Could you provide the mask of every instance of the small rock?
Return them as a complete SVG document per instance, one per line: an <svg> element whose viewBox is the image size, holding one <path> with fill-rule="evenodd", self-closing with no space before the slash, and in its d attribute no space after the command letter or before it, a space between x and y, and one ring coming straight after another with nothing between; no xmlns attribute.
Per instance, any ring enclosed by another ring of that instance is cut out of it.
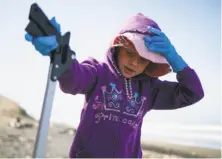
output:
<svg viewBox="0 0 222 159"><path fill-rule="evenodd" d="M8 124L8 126L15 128L17 128L21 127L21 118L20 117L16 117L16 118L11 120Z"/></svg>
<svg viewBox="0 0 222 159"><path fill-rule="evenodd" d="M31 128L35 125L33 123L29 123L24 121L22 121L20 117L16 117L16 118L9 122L8 125L9 126L13 128Z"/></svg>
<svg viewBox="0 0 222 159"><path fill-rule="evenodd" d="M64 130L58 133L63 134L65 134L66 133L70 135L74 135L76 133L76 129L72 128L69 128Z"/></svg>

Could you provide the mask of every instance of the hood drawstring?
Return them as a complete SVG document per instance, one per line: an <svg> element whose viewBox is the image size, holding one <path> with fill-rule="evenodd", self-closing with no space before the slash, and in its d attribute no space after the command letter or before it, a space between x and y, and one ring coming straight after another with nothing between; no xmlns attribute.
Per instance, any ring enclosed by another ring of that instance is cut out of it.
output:
<svg viewBox="0 0 222 159"><path fill-rule="evenodd" d="M132 90L131 79L128 79L124 78L125 82L126 94L129 99L131 99L133 96ZM129 80L129 84L128 82Z"/></svg>
<svg viewBox="0 0 222 159"><path fill-rule="evenodd" d="M125 87L126 93L128 99L131 99L133 96L132 88L131 79L128 79L124 78L125 83ZM120 73L113 60L111 60L112 62L113 67L114 67L116 72L121 76L123 75Z"/></svg>

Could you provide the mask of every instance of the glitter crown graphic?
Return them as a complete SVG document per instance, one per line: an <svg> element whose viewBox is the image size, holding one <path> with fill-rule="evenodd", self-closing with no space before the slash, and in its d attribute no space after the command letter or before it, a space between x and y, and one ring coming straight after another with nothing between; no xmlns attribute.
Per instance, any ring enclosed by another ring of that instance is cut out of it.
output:
<svg viewBox="0 0 222 159"><path fill-rule="evenodd" d="M122 91L118 91L116 88L116 85L114 83L110 83L111 89L112 90L107 90L109 89L105 86L104 86L101 88L103 92L104 109L107 110L120 112L121 108L120 109L120 104L123 98L122 93Z"/></svg>
<svg viewBox="0 0 222 159"><path fill-rule="evenodd" d="M122 113L132 116L137 117L141 117L143 115L144 109L144 102L146 99L146 97L142 96L143 97L139 98L139 94L136 92L135 92L133 97L129 98L128 99L127 105L124 106L124 112Z"/></svg>
<svg viewBox="0 0 222 159"><path fill-rule="evenodd" d="M122 91L118 91L116 88L116 86L114 83L110 83L111 89L111 90L106 87L106 86L101 87L103 93L104 109L106 110L120 112L122 108L124 114L132 116L137 117L142 115L144 110L143 104L146 99L145 97L141 97L140 101L139 99L139 95L136 91L134 95L134 96L127 100L127 103L123 105L120 105L120 104L123 99Z"/></svg>

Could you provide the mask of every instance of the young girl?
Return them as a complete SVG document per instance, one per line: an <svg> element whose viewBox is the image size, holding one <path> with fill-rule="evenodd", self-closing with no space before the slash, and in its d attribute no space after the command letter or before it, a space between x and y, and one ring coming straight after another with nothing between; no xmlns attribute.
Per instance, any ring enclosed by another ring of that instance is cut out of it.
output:
<svg viewBox="0 0 222 159"><path fill-rule="evenodd" d="M60 88L65 93L74 95L81 94L85 94L85 103L81 115L81 119L70 150L70 158L80 157L89 158L89 157L96 158L141 158L142 154L140 138L141 136L141 127L143 122L143 118L151 109L160 110L171 110L189 106L199 101L203 98L204 94L201 84L197 75L193 69L188 65L178 53L167 37L153 20L139 13L127 20L126 24L119 33L113 40L111 45L107 52L107 61L103 62L99 62L93 58L80 63L75 59L73 64L59 79ZM58 46L55 36L34 38L26 33L26 40L30 41L41 54L47 55ZM171 67L177 78L177 82L162 81L157 78L171 72ZM52 17L51 21L60 33L60 25Z"/></svg>

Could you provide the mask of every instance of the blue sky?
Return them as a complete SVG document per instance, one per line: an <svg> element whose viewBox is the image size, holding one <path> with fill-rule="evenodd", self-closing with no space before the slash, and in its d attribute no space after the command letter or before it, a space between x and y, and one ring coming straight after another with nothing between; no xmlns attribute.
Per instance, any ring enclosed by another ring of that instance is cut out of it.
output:
<svg viewBox="0 0 222 159"><path fill-rule="evenodd" d="M112 38L119 30L124 21L131 16L139 12L150 17L155 20L170 39L176 48L178 52L198 74L202 82L205 92L205 98L200 102L190 107L174 111L152 111L146 116L145 120L177 122L195 122L212 123L219 122L221 117L220 100L221 95L220 88L220 78L221 70L220 62L221 58L220 49L221 45L220 0L169 0L165 1L161 0L108 0L104 1L100 0L95 1L83 0L81 1L65 0L41 0L37 1L25 0L16 1L9 0L1 2L0 9L1 20L0 31L0 42L1 46L0 59L0 71L1 75L0 82L0 94L4 95L14 100L20 104L31 114L37 118L40 116L45 89L49 63L49 59L38 54L35 50L32 45L25 41L24 36L25 32L24 30L28 22L28 15L30 7L33 2L37 2L49 17L56 16L57 21L61 24L62 32L71 31L71 37L70 46L76 51L78 60L81 61L85 59L89 56L95 57L99 60L103 60L106 51ZM57 86L52 114L52 120L67 122L71 124L77 124L79 119L84 97L80 95L74 96L63 94ZM169 80L175 80L175 74L171 74L162 78Z"/></svg>

